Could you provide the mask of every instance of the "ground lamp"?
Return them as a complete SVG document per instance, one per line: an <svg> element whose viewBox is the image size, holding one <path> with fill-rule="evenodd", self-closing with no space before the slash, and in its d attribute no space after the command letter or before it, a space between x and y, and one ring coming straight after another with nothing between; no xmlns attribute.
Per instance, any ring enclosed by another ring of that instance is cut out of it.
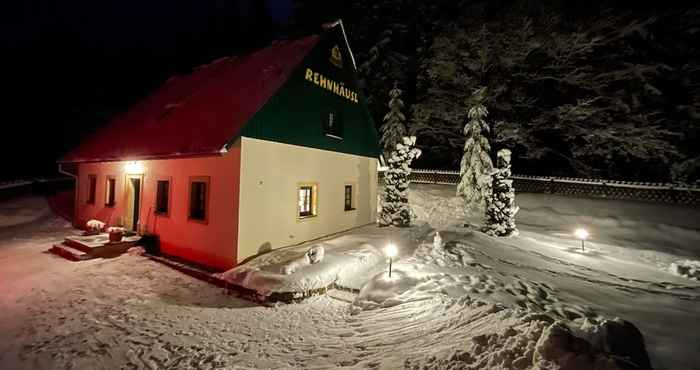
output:
<svg viewBox="0 0 700 370"><path fill-rule="evenodd" d="M385 253L386 255L389 259L389 277L391 277L392 267L393 258L397 255L398 251L396 245L390 242L386 247L385 249Z"/></svg>
<svg viewBox="0 0 700 370"><path fill-rule="evenodd" d="M585 239L587 239L589 235L588 231L582 228L579 228L574 231L575 236L581 240L581 243L582 251L585 251L585 247L584 245Z"/></svg>

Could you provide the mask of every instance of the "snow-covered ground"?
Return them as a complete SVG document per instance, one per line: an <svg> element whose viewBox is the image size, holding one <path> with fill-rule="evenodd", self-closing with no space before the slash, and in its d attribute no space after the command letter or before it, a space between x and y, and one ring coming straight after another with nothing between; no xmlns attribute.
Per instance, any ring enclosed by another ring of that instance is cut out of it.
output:
<svg viewBox="0 0 700 370"><path fill-rule="evenodd" d="M0 368L5 369L144 369L169 368L214 369L402 368L423 369L543 369L572 352L555 345L563 329L550 325L553 317L570 326L578 336L592 335L603 318L621 317L641 329L655 369L695 369L700 361L700 282L672 273L674 261L700 261L700 212L676 207L597 200L581 200L546 195L524 194L518 195L520 236L501 240L461 226L465 217L451 187L414 185L411 194L418 225L407 231L366 227L323 242L327 251L346 252L381 248L387 237L399 241L400 255L393 282L377 271L360 274L369 282L358 295L342 292L311 298L299 304L257 305L224 293L222 289L194 279L141 256L130 255L72 263L43 252L66 234L74 232L67 223L49 213L43 200L29 198L0 203ZM570 235L573 227L586 226L592 234L584 253ZM571 356L565 358L596 358L598 369L611 361L604 356ZM434 246L432 227L439 230L444 243ZM281 264L270 255L267 262ZM401 233L421 238L400 237Z"/></svg>

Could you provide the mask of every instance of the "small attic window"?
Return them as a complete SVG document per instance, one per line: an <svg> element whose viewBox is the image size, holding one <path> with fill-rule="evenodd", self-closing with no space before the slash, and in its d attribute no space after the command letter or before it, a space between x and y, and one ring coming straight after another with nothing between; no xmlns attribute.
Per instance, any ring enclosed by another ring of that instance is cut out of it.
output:
<svg viewBox="0 0 700 370"><path fill-rule="evenodd" d="M343 139L343 122L341 112L333 110L326 113L323 117L323 132L326 136L331 137L337 139Z"/></svg>

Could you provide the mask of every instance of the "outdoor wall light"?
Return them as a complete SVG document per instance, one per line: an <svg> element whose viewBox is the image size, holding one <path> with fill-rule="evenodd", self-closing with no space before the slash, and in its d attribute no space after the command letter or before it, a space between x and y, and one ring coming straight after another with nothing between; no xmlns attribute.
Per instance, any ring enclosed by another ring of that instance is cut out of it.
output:
<svg viewBox="0 0 700 370"><path fill-rule="evenodd" d="M144 172L144 167L142 163L137 161L130 161L125 164L124 168L126 173L129 174L143 174Z"/></svg>

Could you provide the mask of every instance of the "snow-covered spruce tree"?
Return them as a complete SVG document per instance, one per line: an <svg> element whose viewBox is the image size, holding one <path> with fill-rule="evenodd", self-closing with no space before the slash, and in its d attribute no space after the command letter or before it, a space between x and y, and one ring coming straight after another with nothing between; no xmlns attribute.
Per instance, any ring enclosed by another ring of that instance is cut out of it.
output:
<svg viewBox="0 0 700 370"><path fill-rule="evenodd" d="M393 151L397 144L401 143L406 133L405 120L405 116L402 111L404 104L401 98L402 91L398 87L395 81L393 89L389 91L390 100L388 104L389 110L383 118L384 123L381 127L381 141L385 155L386 157Z"/></svg>
<svg viewBox="0 0 700 370"><path fill-rule="evenodd" d="M396 145L394 150L388 160L388 168L385 173L385 186L381 212L378 223L382 226L387 226L392 225L402 227L410 226L411 216L411 212L408 200L408 196L409 176L411 172L410 166L412 161L420 156L421 151L415 147L416 139L415 135L410 137L403 137L403 142Z"/></svg>
<svg viewBox="0 0 700 370"><path fill-rule="evenodd" d="M511 176L511 151L508 149L500 149L497 154L497 168L493 173L492 194L486 210L486 225L485 230L487 234L498 236L506 236L517 235L518 231L515 222L515 216L519 209L515 204L515 193Z"/></svg>
<svg viewBox="0 0 700 370"><path fill-rule="evenodd" d="M461 179L457 187L457 195L462 197L468 210L485 210L487 204L490 200L492 182L491 177L493 166L490 155L490 144L486 136L489 131L489 127L485 119L488 114L488 109L484 106L485 92L485 86L476 90L467 101L468 109L468 121L463 128L466 139L464 146L464 152L461 162L460 175Z"/></svg>

